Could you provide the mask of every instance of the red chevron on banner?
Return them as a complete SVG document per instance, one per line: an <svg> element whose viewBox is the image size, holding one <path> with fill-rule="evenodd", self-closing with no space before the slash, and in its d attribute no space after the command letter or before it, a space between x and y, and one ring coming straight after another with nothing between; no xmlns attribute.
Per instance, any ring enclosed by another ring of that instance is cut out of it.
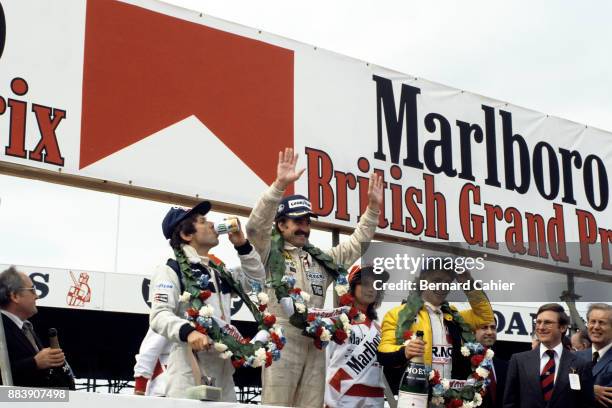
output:
<svg viewBox="0 0 612 408"><path fill-rule="evenodd" d="M294 58L293 51L113 0L88 0L87 7L84 58L80 161L80 169L90 165L192 115L196 117L251 169L269 185L277 174L275 167L278 151L287 146L293 146L293 76ZM191 146L177 146L176 150L168 153L178 155Z"/></svg>
<svg viewBox="0 0 612 408"><path fill-rule="evenodd" d="M340 392L341 388L341 382L345 380L349 380L354 379L342 368L340 368L329 381L329 384L338 392Z"/></svg>

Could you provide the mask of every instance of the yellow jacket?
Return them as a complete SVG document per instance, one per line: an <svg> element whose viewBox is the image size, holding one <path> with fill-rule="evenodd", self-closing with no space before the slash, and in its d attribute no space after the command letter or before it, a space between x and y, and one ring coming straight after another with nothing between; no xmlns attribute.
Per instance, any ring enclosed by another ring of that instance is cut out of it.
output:
<svg viewBox="0 0 612 408"><path fill-rule="evenodd" d="M472 308L459 312L467 324L474 330L481 325L494 321L494 314L488 299L483 291L474 290L467 293L467 298ZM404 305L400 305L388 311L384 317L382 325L382 340L378 347L378 352L391 353L399 350L405 346L396 344L396 332L398 317L400 311ZM425 344L429 346L425 348L424 360L426 364L432 364L432 333L429 315L424 305L417 314L417 319L412 325L409 330L415 333L419 330L423 331ZM445 314L444 318L448 320L453 319L449 314ZM457 310L453 305L451 308Z"/></svg>

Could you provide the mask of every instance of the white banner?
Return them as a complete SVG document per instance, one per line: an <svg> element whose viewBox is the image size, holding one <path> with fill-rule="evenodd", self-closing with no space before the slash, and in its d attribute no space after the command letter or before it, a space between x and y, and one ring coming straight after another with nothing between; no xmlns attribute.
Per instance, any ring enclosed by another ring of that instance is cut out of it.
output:
<svg viewBox="0 0 612 408"><path fill-rule="evenodd" d="M610 133L392 71L309 46L154 1L75 0L68 3L0 0L7 21L0 71L0 161L208 199L234 206L250 207L275 176L276 153L286 146L295 146L308 170L295 189L308 194L319 220L340 227L353 228L367 202L367 176L373 169L385 177L385 208L380 221L380 234L407 239L468 243L469 247L552 265L577 267L609 276L611 270L612 214L609 192L612 163L612 137Z"/></svg>

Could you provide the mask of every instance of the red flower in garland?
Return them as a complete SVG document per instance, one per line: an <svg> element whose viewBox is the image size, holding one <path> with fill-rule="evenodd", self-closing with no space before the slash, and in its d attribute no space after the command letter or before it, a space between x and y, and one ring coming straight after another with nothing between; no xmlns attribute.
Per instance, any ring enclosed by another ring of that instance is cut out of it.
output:
<svg viewBox="0 0 612 408"><path fill-rule="evenodd" d="M320 340L320 337L322 333L323 329L320 325L315 331L315 334L316 338Z"/></svg>
<svg viewBox="0 0 612 408"><path fill-rule="evenodd" d="M352 320L358 316L359 314L359 312L357 308L353 307L351 307L348 314L349 319Z"/></svg>
<svg viewBox="0 0 612 408"><path fill-rule="evenodd" d="M314 346L319 349L322 349L322 343L320 339L319 338L315 338L314 342Z"/></svg>
<svg viewBox="0 0 612 408"><path fill-rule="evenodd" d="M308 314L307 319L308 322L312 322L317 318L313 315L315 314Z"/></svg>
<svg viewBox="0 0 612 408"><path fill-rule="evenodd" d="M207 333L207 329L202 326L198 324L197 323L195 330L201 333L201 334L205 334L206 335Z"/></svg>
<svg viewBox="0 0 612 408"><path fill-rule="evenodd" d="M270 336L272 341L276 346L278 350L282 350L284 346L284 344L279 336L275 333L271 333L271 335Z"/></svg>
<svg viewBox="0 0 612 408"><path fill-rule="evenodd" d="M266 351L266 360L265 367L269 367L272 363L273 360L272 353L268 351L267 353Z"/></svg>
<svg viewBox="0 0 612 408"><path fill-rule="evenodd" d="M354 297L348 293L345 293L340 297L339 302L341 306L345 306L352 305L354 301Z"/></svg>
<svg viewBox="0 0 612 408"><path fill-rule="evenodd" d="M251 339L250 337L246 337L242 339L241 338L240 343L244 345L249 344L249 343Z"/></svg>
<svg viewBox="0 0 612 408"><path fill-rule="evenodd" d="M446 408L460 408L463 404L463 400L459 399L453 399L446 403Z"/></svg>
<svg viewBox="0 0 612 408"><path fill-rule="evenodd" d="M405 330L403 334L403 339L406 340L410 340L413 334L412 331L408 330Z"/></svg>
<svg viewBox="0 0 612 408"><path fill-rule="evenodd" d="M262 312L266 310L267 306L267 304L262 304L261 306L260 304L258 308L260 312Z"/></svg>
<svg viewBox="0 0 612 408"><path fill-rule="evenodd" d="M245 362L245 359L243 358L239 358L241 359L232 359L231 364L232 362L233 367L237 369L243 366Z"/></svg>
<svg viewBox="0 0 612 408"><path fill-rule="evenodd" d="M190 308L186 310L188 311L187 312L188 316L193 318L197 318L199 314L198 310L194 308Z"/></svg>
<svg viewBox="0 0 612 408"><path fill-rule="evenodd" d="M472 366L477 367L481 364L484 359L484 355L480 354L479 354L471 357L470 361Z"/></svg>
<svg viewBox="0 0 612 408"><path fill-rule="evenodd" d="M263 321L264 325L265 325L268 327L272 327L276 322L276 317L273 315L266 315L268 316L264 316Z"/></svg>
<svg viewBox="0 0 612 408"><path fill-rule="evenodd" d="M347 338L348 337L346 333L343 329L338 329L334 332L333 336L333 340L338 344L343 344L344 342Z"/></svg>
<svg viewBox="0 0 612 408"><path fill-rule="evenodd" d="M202 301L206 301L211 295L213 293L209 290L207 289L202 291L201 291L199 295L199 299Z"/></svg>
<svg viewBox="0 0 612 408"><path fill-rule="evenodd" d="M435 372L434 370L434 375L432 379L429 381L434 385L439 384L441 381L440 373L436 370Z"/></svg>
<svg viewBox="0 0 612 408"><path fill-rule="evenodd" d="M292 294L300 295L301 293L301 289L299 288L293 288L289 290L289 293Z"/></svg>

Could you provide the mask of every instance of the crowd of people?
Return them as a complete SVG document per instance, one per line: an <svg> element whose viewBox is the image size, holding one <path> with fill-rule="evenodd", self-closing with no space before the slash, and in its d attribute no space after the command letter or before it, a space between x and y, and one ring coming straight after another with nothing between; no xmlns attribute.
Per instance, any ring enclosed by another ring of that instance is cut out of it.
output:
<svg viewBox="0 0 612 408"><path fill-rule="evenodd" d="M231 298L237 288L248 291L263 287L262 299L268 299L267 308L283 331L282 351L272 364L262 367L262 403L267 405L305 407L381 407L398 392L405 367L415 358L432 368L444 379L466 379L474 370L474 363L460 353L469 339L483 346L484 350L494 349L497 334L494 314L486 294L479 289L464 292L471 308L459 311L447 302L448 289L415 291L404 303L387 311L379 326L377 312L383 293L374 289L374 279L389 279L388 273L374 274L371 267L353 267L347 275L348 292L343 295L344 305L355 311L345 325L351 329L345 341L330 341L324 350L291 321L298 304L285 304L275 288L265 286L275 276L290 277L312 310L323 310L328 286L361 256L362 246L373 240L383 201L383 180L375 173L370 177L367 206L360 217L358 226L347 240L324 252L309 244L310 222L315 215L307 198L300 195L285 196L286 191L304 172L296 169L297 155L288 149L279 153L276 179L255 205L243 231L241 227L228 234L240 261L240 268L229 269L210 252L219 242L219 236L206 216L212 205L205 201L190 209L171 208L162 221L162 231L176 256L157 268L151 282L150 328L138 354L135 370L135 394L183 398L202 380L194 377L195 371L215 380L210 385L221 388L221 401L236 401L233 377L235 366L226 347L218 347L206 331L186 317L186 287L193 280L206 283L206 304L210 313L204 317L227 323L231 318ZM586 318L587 332L576 332L567 348L564 341L570 321L563 307L555 302L540 306L535 318L534 345L532 350L512 355L509 363L494 355L485 393L472 402L446 403L454 407L612 407L612 306L602 303L590 304ZM36 290L27 275L11 268L0 274L0 305L7 341L14 385L48 387L49 372L65 365L64 353L58 348L43 347L27 319L36 313ZM472 279L469 271L459 274L452 269L423 267L418 278L431 283L467 282Z"/></svg>

